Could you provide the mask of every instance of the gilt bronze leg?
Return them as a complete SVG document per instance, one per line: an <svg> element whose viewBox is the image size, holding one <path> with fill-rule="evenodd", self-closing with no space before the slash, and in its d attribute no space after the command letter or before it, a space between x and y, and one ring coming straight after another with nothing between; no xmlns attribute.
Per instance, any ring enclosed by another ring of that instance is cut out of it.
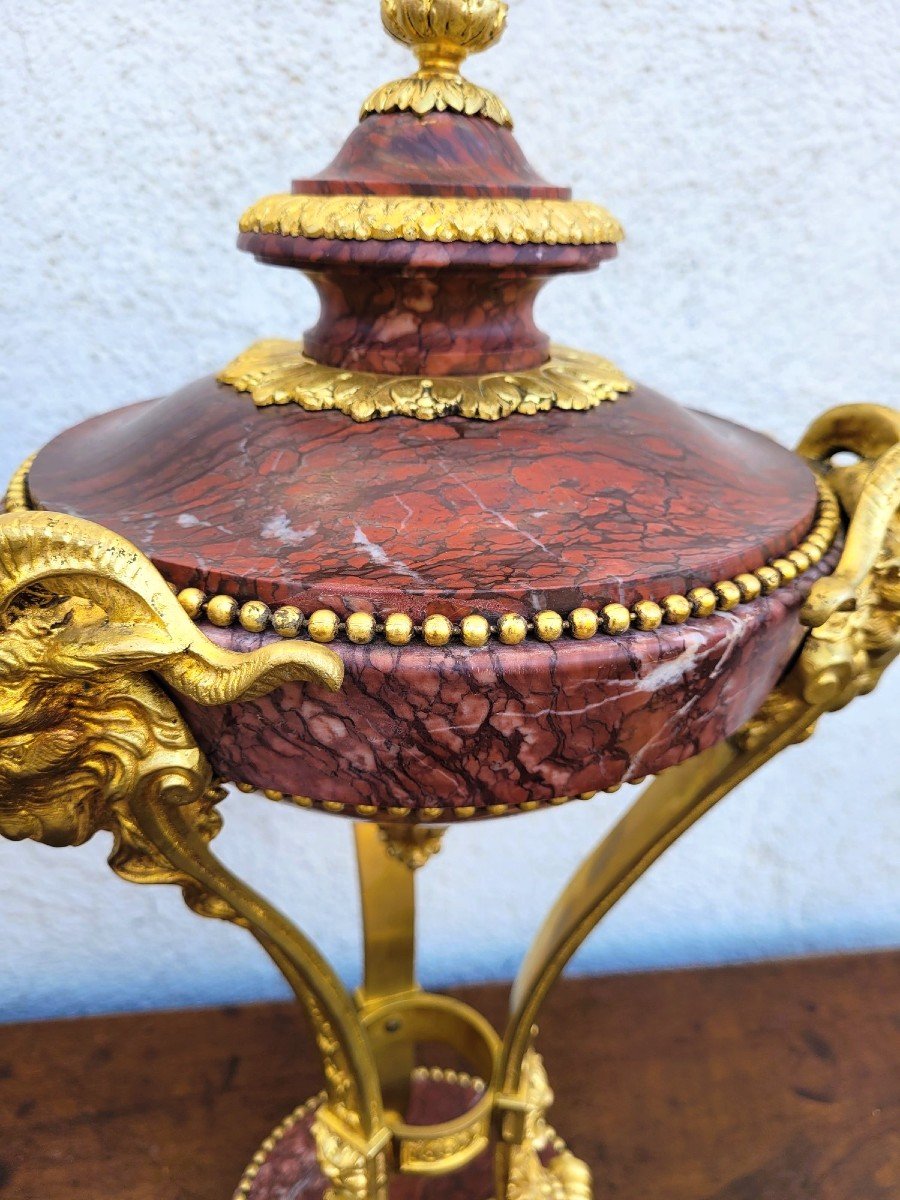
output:
<svg viewBox="0 0 900 1200"><path fill-rule="evenodd" d="M786 746L804 737L820 711L805 705L772 727L765 738L750 744L740 735L668 771L648 786L638 800L604 838L571 879L548 916L529 951L512 990L510 1020L504 1040L500 1071L502 1090L497 1102L502 1115L496 1161L498 1196L518 1200L547 1195L564 1200L585 1195L586 1170L565 1152L542 1167L527 1122L553 1097L541 1083L542 1072L533 1045L536 1023L542 1004L572 956L611 909L675 841L738 784Z"/></svg>
<svg viewBox="0 0 900 1200"><path fill-rule="evenodd" d="M412 995L418 991L415 975L415 890L414 867L389 850L391 831L375 825L359 824L355 829L364 934L364 980L358 996L360 1012L375 1015L384 1004ZM415 1048L403 1035L402 1020L398 1017L373 1017L381 1034L379 1041L379 1066L385 1106L399 1118L408 1108L410 1082L415 1063Z"/></svg>

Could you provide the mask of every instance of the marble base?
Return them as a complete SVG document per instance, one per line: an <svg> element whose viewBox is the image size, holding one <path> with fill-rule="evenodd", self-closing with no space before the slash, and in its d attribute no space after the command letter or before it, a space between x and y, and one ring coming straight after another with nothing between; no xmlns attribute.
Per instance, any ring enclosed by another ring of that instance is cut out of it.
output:
<svg viewBox="0 0 900 1200"><path fill-rule="evenodd" d="M254 1159L235 1195L234 1200L323 1200L327 1184L318 1167L312 1128L318 1101L311 1101L286 1120L266 1141ZM449 1176L428 1178L406 1176L391 1178L391 1200L484 1200L493 1195L493 1155L487 1151L465 1168ZM478 1098L479 1093L474 1086L417 1074L413 1081L407 1118L411 1124L424 1125L440 1123L457 1115Z"/></svg>

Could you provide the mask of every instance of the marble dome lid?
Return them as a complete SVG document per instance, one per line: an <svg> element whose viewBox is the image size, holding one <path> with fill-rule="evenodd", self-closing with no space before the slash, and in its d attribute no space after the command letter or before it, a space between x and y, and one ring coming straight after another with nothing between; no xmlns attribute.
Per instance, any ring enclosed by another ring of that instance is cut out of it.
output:
<svg viewBox="0 0 900 1200"><path fill-rule="evenodd" d="M687 411L643 387L589 412L553 412L489 422L453 416L429 422L399 417L359 424L339 412L307 413L296 407L257 409L244 395L209 378L168 397L94 418L56 438L41 452L28 475L32 499L42 507L87 517L128 537L145 551L175 586L278 606L294 605L307 615L324 606L344 618L356 611L408 613L417 624L434 612L456 621L475 611L494 621L507 612L531 619L536 612L657 601L757 570L797 549L816 521L817 485L807 464L762 436L719 419Z"/></svg>

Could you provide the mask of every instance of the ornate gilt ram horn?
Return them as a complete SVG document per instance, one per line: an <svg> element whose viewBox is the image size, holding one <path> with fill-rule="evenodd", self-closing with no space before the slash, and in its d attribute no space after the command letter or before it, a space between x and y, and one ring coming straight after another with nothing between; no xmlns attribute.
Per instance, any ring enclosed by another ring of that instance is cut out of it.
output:
<svg viewBox="0 0 900 1200"><path fill-rule="evenodd" d="M840 560L834 572L815 583L801 613L801 621L814 629L823 626L835 612L854 610L861 590L885 548L889 532L900 507L900 413L878 405L847 405L830 410L812 424L798 447L800 454L812 459L827 463L835 453L849 452L859 457L859 466L850 468L836 467L833 472L835 479L843 473L862 471L863 475L854 480L857 487L836 488L851 520Z"/></svg>
<svg viewBox="0 0 900 1200"><path fill-rule="evenodd" d="M860 403L837 406L820 415L808 428L797 448L797 452L805 458L825 462L838 452L847 451L866 459L875 460L900 441L900 412L882 405Z"/></svg>
<svg viewBox="0 0 900 1200"><path fill-rule="evenodd" d="M0 517L0 617L22 591L39 587L56 596L80 597L93 603L113 621L133 627L136 669L153 670L175 689L204 706L260 697L288 681L307 681L337 691L343 682L343 665L339 657L326 647L307 642L274 643L246 655L224 650L207 639L181 607L160 574L138 549L125 539L100 526L78 518L48 512L15 512ZM120 658L127 658L127 648L120 647Z"/></svg>

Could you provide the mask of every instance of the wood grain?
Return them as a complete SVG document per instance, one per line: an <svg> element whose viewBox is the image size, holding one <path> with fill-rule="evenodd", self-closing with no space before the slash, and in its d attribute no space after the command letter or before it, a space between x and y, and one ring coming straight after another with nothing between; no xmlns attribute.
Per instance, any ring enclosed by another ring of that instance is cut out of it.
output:
<svg viewBox="0 0 900 1200"><path fill-rule="evenodd" d="M896 1200L900 1195L900 953L715 970L565 982L544 1014L541 1042L558 1095L553 1122L597 1172L597 1200ZM307 1032L289 1005L250 1007L0 1027L0 1198L26 1200L225 1200L262 1138L295 1104L320 1086ZM482 987L464 993L495 1020L505 1004L501 987Z"/></svg>

